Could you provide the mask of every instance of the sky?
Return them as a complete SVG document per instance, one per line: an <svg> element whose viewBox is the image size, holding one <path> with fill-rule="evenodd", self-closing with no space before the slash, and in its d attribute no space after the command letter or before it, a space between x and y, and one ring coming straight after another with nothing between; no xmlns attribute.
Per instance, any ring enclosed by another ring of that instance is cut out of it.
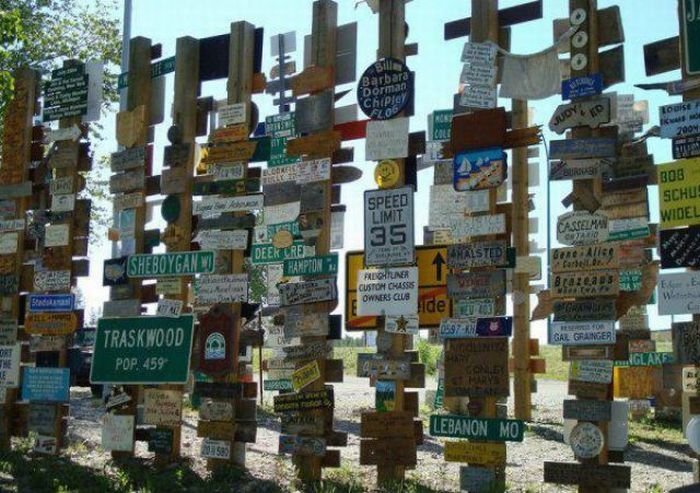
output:
<svg viewBox="0 0 700 493"><path fill-rule="evenodd" d="M270 36L296 31L297 51L291 55L299 67L303 65L303 36L311 32L312 0L196 0L133 0L132 36L143 36L163 45L163 57L174 56L176 39L182 36L201 38L229 32L231 22L244 20L264 29L263 71L268 75L274 60L270 52ZM406 20L410 27L408 43L418 42L420 53L407 59L407 66L416 73L415 98L415 114L410 121L410 131L427 130L427 115L434 110L450 108L458 86L461 69L460 54L466 38L443 41L443 24L470 15L471 0L414 0L406 5ZM599 9L619 4L625 33L626 82L607 89L649 101L650 125L658 124L658 106L680 100L661 91L643 91L632 86L636 83L678 80L681 74L677 71L649 78L644 73L643 45L678 34L677 0L599 0ZM377 188L373 180L374 162L364 162L364 141L345 143L355 147L355 165L364 172L362 179L342 187L342 202L348 206L345 221L345 250L361 250L364 244L361 229L357 227L363 216L363 191ZM517 54L535 53L553 44L552 20L568 16L568 0L544 0L544 18L512 27L511 52ZM355 7L355 0L338 0L338 24L358 22L357 76L377 58L378 18L364 3ZM105 240L103 246L91 249L91 277L81 280L80 286L86 294L86 309L95 308L108 298L108 291L101 286L103 260L111 256L110 246ZM529 216L539 219L538 233L530 236L543 249L547 243L546 168L545 149L540 145L539 169L539 187L534 187L536 210ZM429 188L433 181L432 169L418 173L418 187L415 197L416 244L422 244L422 230L428 219ZM156 128L154 173L159 173L163 146L167 144L165 133L170 124L169 111L173 89L173 73L166 77L166 119ZM545 125L545 140L560 138L546 129L550 117L562 99L558 95L529 103L534 110L534 124ZM559 201L570 192L571 182L558 182L551 187L551 222L554 229L557 217L566 211ZM671 161L670 141L651 139L649 146L657 164ZM277 112L269 94L254 95L262 118ZM203 84L202 96L225 97L225 81L212 81ZM670 317L658 317L649 306L651 329L670 328ZM649 187L651 222L658 222L657 187ZM97 156L117 150L116 140L112 137L99 144L96 150ZM538 322L532 324L533 337L546 338L546 324ZM342 260L338 278L341 295L338 312L342 311L344 268ZM114 114L105 120L105 135L114 135ZM355 102L354 90L336 104L341 107ZM520 1L500 1L500 9L526 2ZM510 100L499 100L499 105L509 108ZM354 83L336 89L355 89ZM546 277L546 259L543 257L543 272ZM157 221L146 228L161 226ZM530 303L534 307L536 301L533 295ZM546 283L545 279L534 284Z"/></svg>

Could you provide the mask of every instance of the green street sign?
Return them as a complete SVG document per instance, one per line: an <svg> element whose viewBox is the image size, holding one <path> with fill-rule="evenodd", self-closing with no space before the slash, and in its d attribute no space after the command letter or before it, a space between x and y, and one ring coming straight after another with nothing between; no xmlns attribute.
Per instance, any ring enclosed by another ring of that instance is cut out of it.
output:
<svg viewBox="0 0 700 493"><path fill-rule="evenodd" d="M464 438L476 440L499 441L512 441L519 442L523 441L524 433L524 422L520 420L474 418L455 415L432 415L430 418L430 435L435 437L439 436L457 438Z"/></svg>
<svg viewBox="0 0 700 493"><path fill-rule="evenodd" d="M686 72L690 75L700 74L700 7L696 0L682 0L682 7L683 11L682 16L683 21L682 34L683 51L685 54L685 66Z"/></svg>
<svg viewBox="0 0 700 493"><path fill-rule="evenodd" d="M98 321L90 378L91 383L100 384L179 384L186 383L189 373L189 365L193 338L194 320L193 315L184 315L178 318L168 317L149 317L103 318Z"/></svg>
<svg viewBox="0 0 700 493"><path fill-rule="evenodd" d="M428 119L429 133L431 141L449 141L451 137L451 131L453 111L450 109L445 110L435 110L429 115Z"/></svg>
<svg viewBox="0 0 700 493"><path fill-rule="evenodd" d="M290 379L278 379L274 380L264 379L264 390L269 391L289 391L293 390L292 383Z"/></svg>
<svg viewBox="0 0 700 493"><path fill-rule="evenodd" d="M156 78L175 71L175 58L174 56L159 61L151 65L151 77ZM122 89L128 86L128 71L119 75L118 80L118 89Z"/></svg>
<svg viewBox="0 0 700 493"><path fill-rule="evenodd" d="M285 259L283 263L283 276L305 276L338 274L338 254L332 254L328 255L295 259Z"/></svg>
<svg viewBox="0 0 700 493"><path fill-rule="evenodd" d="M617 231L609 233L607 241L623 241L635 239L640 239L645 238L650 235L650 230L648 226L627 230Z"/></svg>
<svg viewBox="0 0 700 493"><path fill-rule="evenodd" d="M614 366L618 367L641 366L660 366L668 364L675 364L675 357L673 352L648 352L646 353L630 353L628 361L615 361Z"/></svg>
<svg viewBox="0 0 700 493"><path fill-rule="evenodd" d="M253 264L261 264L282 263L285 259L299 258L303 258L305 249L303 240L293 241L293 244L289 247L281 249L276 248L272 243L261 243L252 245L250 257Z"/></svg>
<svg viewBox="0 0 700 493"><path fill-rule="evenodd" d="M620 271L619 276L619 283L621 291L628 291L632 292L641 289L642 281L642 274L641 270L629 270L627 271Z"/></svg>
<svg viewBox="0 0 700 493"><path fill-rule="evenodd" d="M434 400L434 409L442 409L444 402L444 378L439 378L438 381L437 388Z"/></svg>
<svg viewBox="0 0 700 493"><path fill-rule="evenodd" d="M138 254L129 256L127 263L127 276L133 278L151 278L169 276L185 276L203 273L210 273L214 272L214 251L191 251L189 252L181 252L161 254Z"/></svg>

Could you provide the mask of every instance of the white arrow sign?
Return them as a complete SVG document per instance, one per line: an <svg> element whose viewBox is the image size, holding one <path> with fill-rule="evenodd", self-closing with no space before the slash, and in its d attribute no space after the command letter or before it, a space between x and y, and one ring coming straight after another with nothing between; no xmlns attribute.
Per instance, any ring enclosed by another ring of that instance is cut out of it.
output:
<svg viewBox="0 0 700 493"><path fill-rule="evenodd" d="M607 98L601 98L596 100L559 105L550 120L549 125L549 129L561 135L567 129L579 126L587 126L593 128L597 128L602 124L610 122L610 100Z"/></svg>
<svg viewBox="0 0 700 493"><path fill-rule="evenodd" d="M47 143L59 141L70 140L76 141L82 134L81 129L76 125L72 125L71 127L63 128L52 130L46 135L46 139Z"/></svg>

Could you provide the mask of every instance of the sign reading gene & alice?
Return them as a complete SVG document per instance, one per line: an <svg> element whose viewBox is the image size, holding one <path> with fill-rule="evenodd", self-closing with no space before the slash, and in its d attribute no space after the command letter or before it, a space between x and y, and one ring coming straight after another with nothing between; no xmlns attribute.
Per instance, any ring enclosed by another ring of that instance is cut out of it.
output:
<svg viewBox="0 0 700 493"><path fill-rule="evenodd" d="M214 251L191 251L189 252L181 252L161 254L138 254L129 256L127 263L127 275L131 278L151 278L167 276L185 276L203 273L210 273L214 272Z"/></svg>
<svg viewBox="0 0 700 493"><path fill-rule="evenodd" d="M410 99L413 90L411 74L407 66L400 60L392 58L383 58L369 66L362 75L358 84L357 97L361 110L370 118L380 120L392 118L402 111Z"/></svg>
<svg viewBox="0 0 700 493"><path fill-rule="evenodd" d="M188 378L194 326L193 315L183 315L177 318L160 317L103 318L98 321L90 379L91 383L126 383L130 384L185 383Z"/></svg>

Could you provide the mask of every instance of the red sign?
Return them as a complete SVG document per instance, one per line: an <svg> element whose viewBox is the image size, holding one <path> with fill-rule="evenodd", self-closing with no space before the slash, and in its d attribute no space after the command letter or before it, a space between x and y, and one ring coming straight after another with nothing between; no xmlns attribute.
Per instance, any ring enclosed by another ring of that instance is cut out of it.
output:
<svg viewBox="0 0 700 493"><path fill-rule="evenodd" d="M218 304L212 307L209 312L199 317L199 371L209 375L217 375L229 372L233 370L232 354L233 356L232 340L234 317L230 309L224 305Z"/></svg>

